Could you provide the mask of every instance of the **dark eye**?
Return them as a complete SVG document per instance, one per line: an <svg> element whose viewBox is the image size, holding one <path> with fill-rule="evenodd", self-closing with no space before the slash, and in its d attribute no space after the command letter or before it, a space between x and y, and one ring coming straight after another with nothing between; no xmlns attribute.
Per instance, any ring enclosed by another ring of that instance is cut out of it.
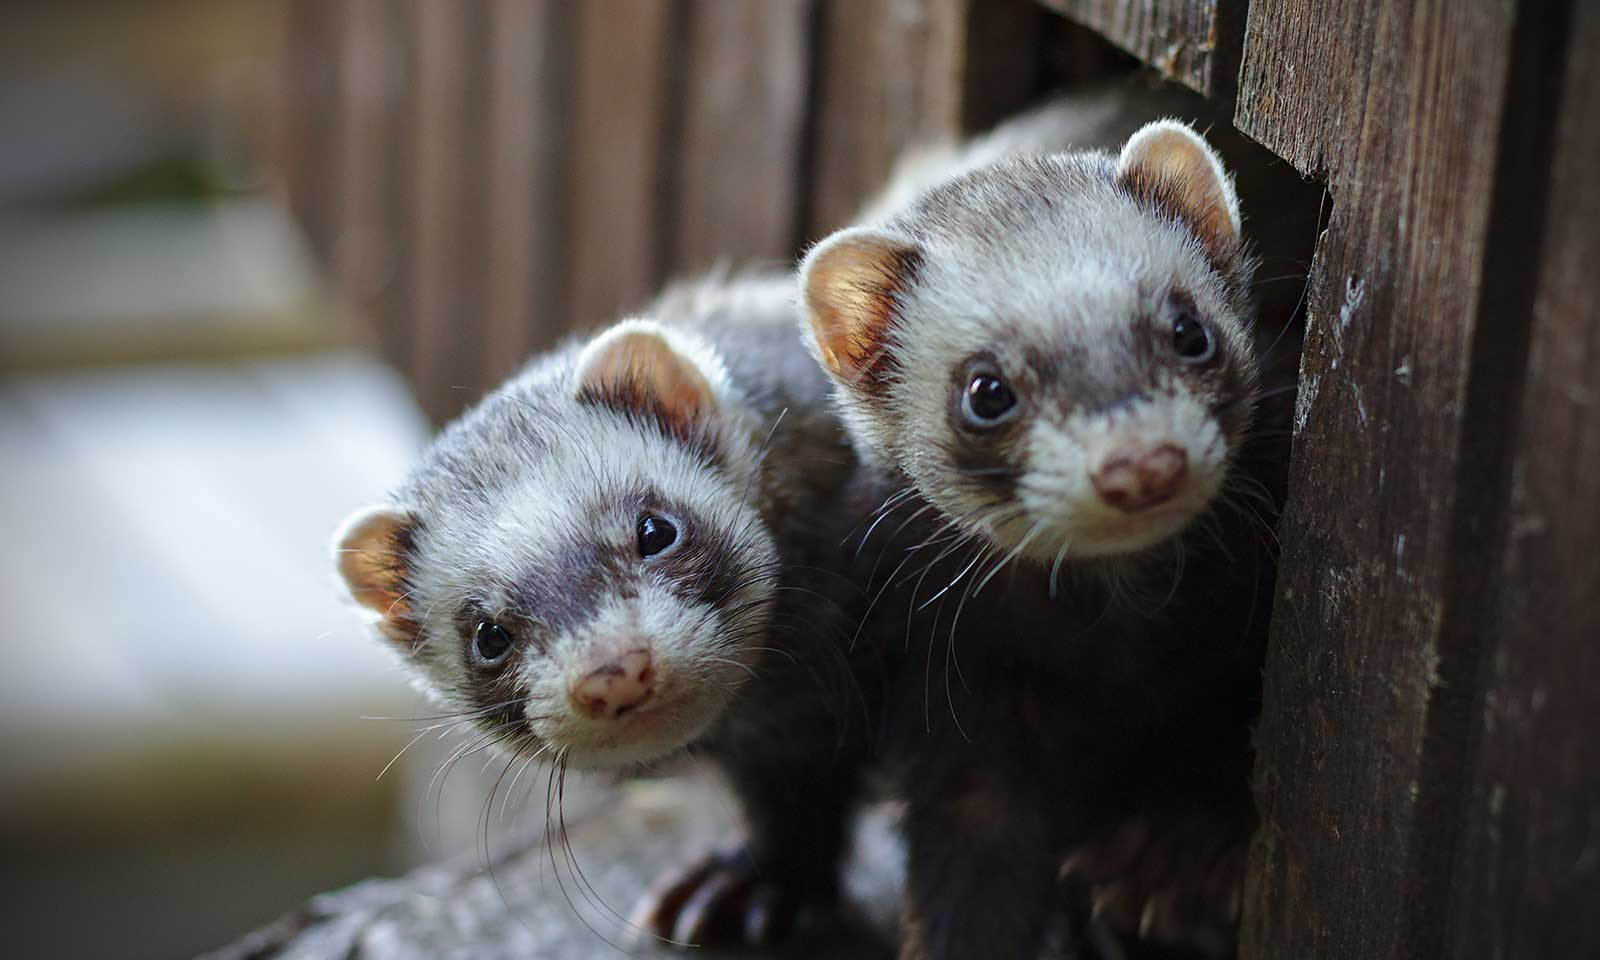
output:
<svg viewBox="0 0 1600 960"><path fill-rule="evenodd" d="M489 621L479 622L476 628L474 642L477 655L482 661L493 662L503 657L512 646L512 640L508 632L498 625Z"/></svg>
<svg viewBox="0 0 1600 960"><path fill-rule="evenodd" d="M678 532L676 526L670 521L661 517L647 514L638 520L637 531L638 548L641 558L648 558L659 554L668 548L676 541Z"/></svg>
<svg viewBox="0 0 1600 960"><path fill-rule="evenodd" d="M963 407L968 419L979 425L991 425L1003 419L1016 406L1016 396L1007 383L998 374L982 373L972 377L965 390Z"/></svg>
<svg viewBox="0 0 1600 960"><path fill-rule="evenodd" d="M1215 355L1215 345L1213 339L1206 326L1189 311L1179 311L1174 318L1172 327L1174 348L1179 357L1187 363L1198 364L1208 361Z"/></svg>

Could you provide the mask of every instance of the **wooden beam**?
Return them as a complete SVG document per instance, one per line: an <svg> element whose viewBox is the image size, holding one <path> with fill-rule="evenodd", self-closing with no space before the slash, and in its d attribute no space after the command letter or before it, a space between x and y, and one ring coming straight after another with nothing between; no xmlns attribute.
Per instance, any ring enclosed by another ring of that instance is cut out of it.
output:
<svg viewBox="0 0 1600 960"><path fill-rule="evenodd" d="M665 277L664 240L670 197L663 191L669 180L664 166L679 62L675 57L683 8L680 3L651 0L588 0L575 6L575 69L565 211L567 283L565 301L567 329L591 329L619 318L623 311L643 306Z"/></svg>
<svg viewBox="0 0 1600 960"><path fill-rule="evenodd" d="M1046 5L1091 28L1167 76L1211 98L1225 101L1232 98L1236 89L1248 0L1071 0L1042 0Z"/></svg>
<svg viewBox="0 0 1600 960"><path fill-rule="evenodd" d="M487 138L484 175L486 179L485 351L476 386L482 390L506 378L534 352L554 344L566 326L563 317L562 225L571 16L561 0L490 0L488 9L487 64Z"/></svg>
<svg viewBox="0 0 1600 960"><path fill-rule="evenodd" d="M1512 488L1506 439L1517 434L1515 398L1524 380L1521 352L1501 349L1528 330L1543 222L1527 212L1543 209L1554 111L1538 94L1541 72L1560 71L1563 56L1548 57L1564 2L1479 5L1401 0L1255 0L1250 7L1237 113L1239 127L1307 172L1327 176L1334 207L1313 268L1288 508L1280 526L1283 556L1258 741L1257 787L1265 824L1255 847L1243 932L1243 957L1403 957L1443 956L1471 924L1456 912L1453 869L1474 826L1462 811L1485 784L1473 745L1491 734L1482 711L1497 654L1495 580L1478 571L1503 569L1498 530ZM1503 909L1527 891L1504 888L1475 909Z"/></svg>
<svg viewBox="0 0 1600 960"><path fill-rule="evenodd" d="M329 256L344 326L364 332L388 305L385 293L394 280L400 236L392 198L399 167L395 146L403 65L393 19L386 0L347 0L327 6L337 13L338 91L331 104L339 113L333 132L337 152L333 162ZM406 356L405 331L395 324L380 325L380 345L391 362Z"/></svg>
<svg viewBox="0 0 1600 960"><path fill-rule="evenodd" d="M318 0L293 0L278 8L283 36L282 56L277 66L269 118L269 147L274 191L280 195L303 230L315 254L326 258L330 245L332 199L327 184L335 111L330 109L338 95L336 7Z"/></svg>
<svg viewBox="0 0 1600 960"><path fill-rule="evenodd" d="M671 226L669 258L671 275L697 271L719 262L737 265L763 260L786 261L797 253L810 64L809 54L814 5L810 0L749 3L744 0L693 0L686 28L680 150L674 163L672 190L676 213Z"/></svg>
<svg viewBox="0 0 1600 960"><path fill-rule="evenodd" d="M899 153L911 144L952 138L987 126L1023 105L1040 90L1046 13L1029 0L824 0L817 40L808 209L804 219L806 239L815 240L850 221L864 199L881 186Z"/></svg>
<svg viewBox="0 0 1600 960"><path fill-rule="evenodd" d="M1462 820L1448 866L1451 882L1449 955L1509 957L1580 957L1600 954L1600 716L1600 444L1600 307L1593 265L1600 260L1600 190L1592 173L1600 148L1600 61L1600 5L1575 3L1569 29L1544 25L1565 46L1566 80L1562 83L1560 43L1534 66L1551 84L1540 95L1557 115L1538 260L1530 324L1514 324L1513 317L1487 316L1510 342L1484 345L1527 359L1520 394L1493 398L1515 411L1505 443L1506 503L1489 517L1497 547L1492 555L1472 558L1487 575L1482 651L1468 717L1471 723Z"/></svg>
<svg viewBox="0 0 1600 960"><path fill-rule="evenodd" d="M484 195L478 171L483 158L481 128L483 3L440 4L425 0L411 0L409 26L412 44L412 119L407 132L411 162L407 217L411 242L408 260L409 299L413 346L409 364L420 404L436 423L450 419L475 397L483 348L482 252Z"/></svg>

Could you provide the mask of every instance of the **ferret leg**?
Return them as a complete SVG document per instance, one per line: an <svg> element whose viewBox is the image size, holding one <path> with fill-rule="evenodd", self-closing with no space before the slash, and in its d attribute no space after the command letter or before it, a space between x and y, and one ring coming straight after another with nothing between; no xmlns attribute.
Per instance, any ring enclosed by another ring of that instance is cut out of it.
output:
<svg viewBox="0 0 1600 960"><path fill-rule="evenodd" d="M1062 831L1082 818L1066 805L1037 803L1014 787L982 783L949 793L928 782L913 785L909 792L906 832L909 849L907 901L903 924L902 960L966 960L970 958L1037 957L1045 941L1052 912L1060 909L1057 881Z"/></svg>
<svg viewBox="0 0 1600 960"><path fill-rule="evenodd" d="M636 909L633 922L650 933L679 943L700 945L769 944L783 939L796 929L810 924L837 906L839 864L845 845L854 774L842 764L823 770L729 764L725 768L744 810L745 835L658 880Z"/></svg>
<svg viewBox="0 0 1600 960"><path fill-rule="evenodd" d="M1256 818L1243 777L1237 785L1206 791L1178 789L1168 802L1153 803L1069 853L1061 872L1069 890L1080 891L1092 905L1095 916L1127 942L1134 940L1193 951L1194 955L1216 958L1231 956L1235 952L1246 857Z"/></svg>

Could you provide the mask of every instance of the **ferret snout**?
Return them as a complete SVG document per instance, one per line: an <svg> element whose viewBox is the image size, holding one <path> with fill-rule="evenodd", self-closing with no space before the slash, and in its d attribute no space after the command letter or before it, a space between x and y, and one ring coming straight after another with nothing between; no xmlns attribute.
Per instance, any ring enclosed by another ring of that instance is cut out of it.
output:
<svg viewBox="0 0 1600 960"><path fill-rule="evenodd" d="M1184 449L1171 443L1164 443L1148 449L1125 448L1112 452L1091 475L1093 485L1102 500L1109 505L1124 512L1135 513L1172 499L1181 487L1188 471L1188 457Z"/></svg>
<svg viewBox="0 0 1600 960"><path fill-rule="evenodd" d="M569 693L571 701L580 712L594 719L616 719L647 701L654 693L656 674L649 649L635 648L593 670L571 686Z"/></svg>

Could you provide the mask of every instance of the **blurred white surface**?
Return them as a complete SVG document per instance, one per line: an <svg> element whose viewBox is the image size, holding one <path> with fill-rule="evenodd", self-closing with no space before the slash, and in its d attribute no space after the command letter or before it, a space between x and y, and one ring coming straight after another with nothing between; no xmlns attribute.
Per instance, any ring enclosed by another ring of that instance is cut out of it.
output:
<svg viewBox="0 0 1600 960"><path fill-rule="evenodd" d="M0 727L9 741L56 737L223 718L249 728L347 709L353 724L367 705L403 702L394 662L369 638L336 586L328 553L330 534L348 511L380 497L399 481L426 436L426 427L400 382L381 365L353 354L184 368L145 368L19 377L0 385L0 530L0 643L7 669L0 671ZM5 750L8 768L45 759Z"/></svg>

